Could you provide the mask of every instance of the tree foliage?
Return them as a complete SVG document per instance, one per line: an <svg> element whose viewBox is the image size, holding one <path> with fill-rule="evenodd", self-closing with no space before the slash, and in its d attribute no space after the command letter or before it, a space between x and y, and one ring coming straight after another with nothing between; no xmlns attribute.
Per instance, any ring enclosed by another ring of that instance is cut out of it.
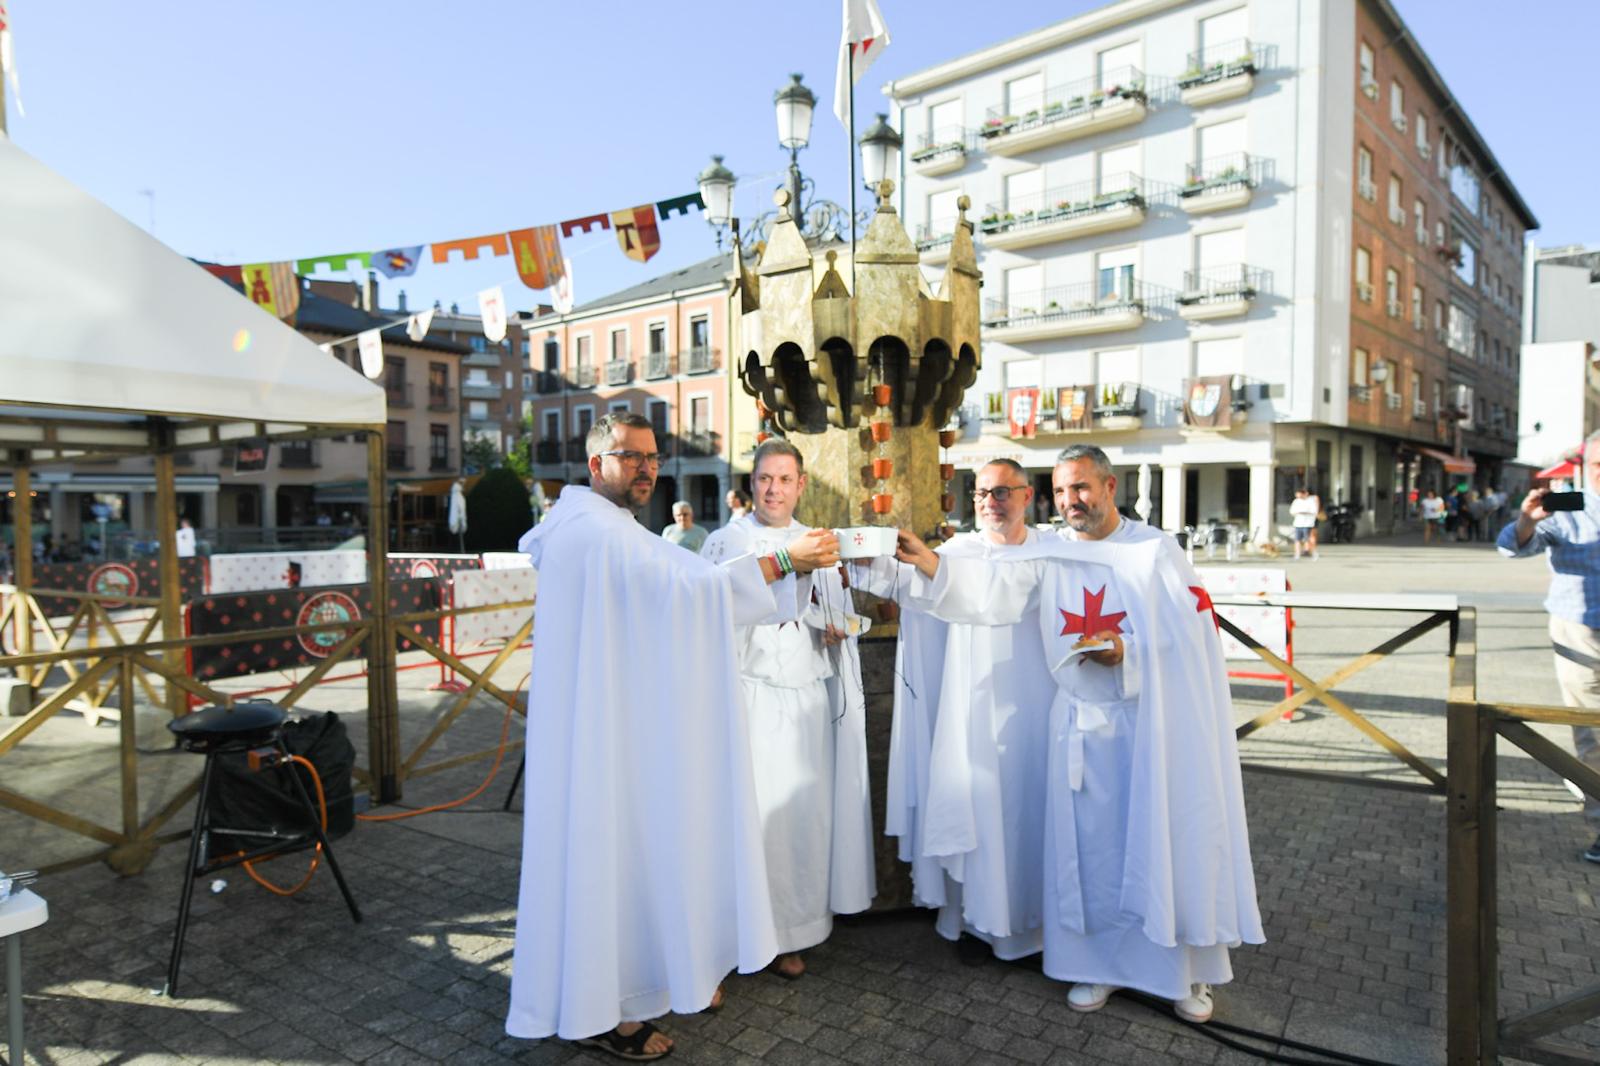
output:
<svg viewBox="0 0 1600 1066"><path fill-rule="evenodd" d="M465 536L467 551L504 551L515 550L518 539L531 527L532 519L528 489L521 478L511 469L501 465L484 474L467 494L468 527Z"/></svg>

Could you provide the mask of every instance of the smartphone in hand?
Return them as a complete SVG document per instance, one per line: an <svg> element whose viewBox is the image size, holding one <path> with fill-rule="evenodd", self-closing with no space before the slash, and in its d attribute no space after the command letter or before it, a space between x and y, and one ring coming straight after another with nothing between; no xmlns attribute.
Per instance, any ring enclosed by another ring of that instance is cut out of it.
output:
<svg viewBox="0 0 1600 1066"><path fill-rule="evenodd" d="M1548 512L1565 511L1580 511L1584 509L1583 493L1578 490L1568 492L1547 492L1540 501L1543 508Z"/></svg>

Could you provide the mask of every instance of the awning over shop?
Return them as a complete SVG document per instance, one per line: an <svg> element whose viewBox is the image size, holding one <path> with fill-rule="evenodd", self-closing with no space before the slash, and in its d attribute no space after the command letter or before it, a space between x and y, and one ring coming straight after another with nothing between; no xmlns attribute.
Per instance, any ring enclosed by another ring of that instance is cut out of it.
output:
<svg viewBox="0 0 1600 1066"><path fill-rule="evenodd" d="M1440 462L1447 473L1464 474L1473 474L1476 470L1476 462L1468 456L1459 456L1437 449L1422 446L1418 446L1414 449L1420 454Z"/></svg>
<svg viewBox="0 0 1600 1066"><path fill-rule="evenodd" d="M1564 460L1533 474L1533 480L1574 479L1578 473L1577 464L1572 460Z"/></svg>

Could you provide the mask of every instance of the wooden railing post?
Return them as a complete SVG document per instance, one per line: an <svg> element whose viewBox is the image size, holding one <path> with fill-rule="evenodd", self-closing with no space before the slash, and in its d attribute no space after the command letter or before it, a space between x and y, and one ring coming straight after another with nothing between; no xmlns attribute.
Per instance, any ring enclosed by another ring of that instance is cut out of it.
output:
<svg viewBox="0 0 1600 1066"><path fill-rule="evenodd" d="M1449 702L1447 708L1448 807L1447 820L1447 1051L1450 1066L1472 1066L1497 1060L1498 990L1496 856L1496 735L1493 716L1481 710L1477 702L1476 675L1475 609L1463 607L1458 621L1451 625L1452 653Z"/></svg>
<svg viewBox="0 0 1600 1066"><path fill-rule="evenodd" d="M16 604L13 614L17 650L25 657L33 652L33 614L26 604L34 586L32 543L32 505L31 472L27 462L27 452L14 452L13 479L14 498L12 507L14 535L13 539L14 577ZM26 685L31 701L33 690L34 666L18 667L18 677Z"/></svg>
<svg viewBox="0 0 1600 1066"><path fill-rule="evenodd" d="M375 803L390 803L402 797L399 773L401 767L397 683L395 668L395 641L389 625L389 588L387 564L388 529L389 525L385 434L380 429L367 432L369 499L367 545L369 588L372 600L371 633L366 647L368 668L368 764Z"/></svg>
<svg viewBox="0 0 1600 1066"><path fill-rule="evenodd" d="M163 642L170 642L182 639L182 593L177 546L178 516L173 455L170 445L170 433L158 433L158 450L154 457L156 492L155 517L158 547L158 611ZM169 680L166 685L164 696L166 711L175 718L185 712L185 695L181 689ZM163 651L163 659L169 675L184 671L184 652L177 647Z"/></svg>

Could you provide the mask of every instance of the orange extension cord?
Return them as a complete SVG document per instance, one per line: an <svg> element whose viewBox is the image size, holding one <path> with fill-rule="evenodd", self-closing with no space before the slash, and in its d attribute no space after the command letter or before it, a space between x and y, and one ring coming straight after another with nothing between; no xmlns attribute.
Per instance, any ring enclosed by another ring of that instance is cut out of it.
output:
<svg viewBox="0 0 1600 1066"><path fill-rule="evenodd" d="M502 726L502 730L494 761L486 777L474 790L455 800L418 809L379 815L356 815L356 820L371 822L395 821L450 809L463 805L481 795L493 781L501 765L506 750L514 707L508 706ZM287 889L270 882L256 871L251 861L242 864L247 874L258 884L279 896L292 896L307 887L319 866L322 849L320 841L316 846L308 871L300 883ZM323 785L313 764L302 756L292 755L290 761L303 765L310 774L316 791L322 827L325 833L327 826L327 810ZM515 687L514 692L521 691L529 679L530 674L524 674Z"/></svg>

